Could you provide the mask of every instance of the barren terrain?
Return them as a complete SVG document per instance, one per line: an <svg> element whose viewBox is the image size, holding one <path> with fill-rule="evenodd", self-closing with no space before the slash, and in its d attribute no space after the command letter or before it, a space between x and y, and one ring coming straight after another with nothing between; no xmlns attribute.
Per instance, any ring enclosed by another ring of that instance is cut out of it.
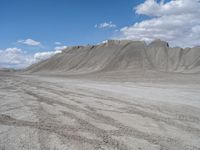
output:
<svg viewBox="0 0 200 150"><path fill-rule="evenodd" d="M93 46L77 46L68 48L46 60L36 63L21 71L5 69L0 70L0 149L5 150L200 150L200 47L188 48L170 48L167 42L157 40L149 44L141 41L119 41L111 40L106 43Z"/></svg>
<svg viewBox="0 0 200 150"><path fill-rule="evenodd" d="M57 76L16 75L8 73L1 73L0 78L0 149L5 150L40 150L92 150L96 149L101 150L157 150L161 149L178 150L200 150L200 92L199 76L181 75L179 79L172 76L173 80L158 77L154 78L142 78L136 77L129 80L128 76L122 81L113 78L111 74L101 75L102 79L96 75L85 77L74 76L67 77ZM118 77L122 79L119 73Z"/></svg>

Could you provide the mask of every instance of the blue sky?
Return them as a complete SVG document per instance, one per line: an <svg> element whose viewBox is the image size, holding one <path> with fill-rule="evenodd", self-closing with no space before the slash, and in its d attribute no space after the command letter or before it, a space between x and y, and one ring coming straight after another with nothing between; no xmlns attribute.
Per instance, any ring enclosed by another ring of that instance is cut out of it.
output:
<svg viewBox="0 0 200 150"><path fill-rule="evenodd" d="M0 16L1 20L0 27L0 48L2 49L6 48L10 46L16 46L16 42L21 39L26 39L30 38L42 43L44 49L52 49L55 41L61 42L66 45L72 45L92 43L97 43L108 38L112 37L116 29L117 29L137 21L141 19L142 16L134 15L133 7L137 5L143 1L141 0L75 0L0 0ZM95 24L99 24L104 22L108 22L111 21L118 26L116 28L100 30L101 29L94 28ZM30 48L33 52L41 49L41 47ZM17 45L18 47L22 47L22 45Z"/></svg>
<svg viewBox="0 0 200 150"><path fill-rule="evenodd" d="M77 45L96 44L108 39L120 39L143 40L147 42L151 42L155 39L159 39L167 41L172 46L190 47L200 45L200 4L199 0L117 0L0 0L0 67L9 67L20 68L25 67L40 60L45 59L57 53L61 52L62 49L72 45Z"/></svg>

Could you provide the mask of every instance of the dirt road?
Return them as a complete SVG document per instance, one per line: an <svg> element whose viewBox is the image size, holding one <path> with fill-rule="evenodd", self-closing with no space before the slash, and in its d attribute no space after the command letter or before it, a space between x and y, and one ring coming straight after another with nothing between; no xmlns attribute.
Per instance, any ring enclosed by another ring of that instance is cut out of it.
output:
<svg viewBox="0 0 200 150"><path fill-rule="evenodd" d="M152 150L157 149L168 150L200 150L200 85L196 84L184 84L139 82L108 82L83 79L73 79L49 77L25 76L3 75L0 76L0 149L5 150L95 150Z"/></svg>

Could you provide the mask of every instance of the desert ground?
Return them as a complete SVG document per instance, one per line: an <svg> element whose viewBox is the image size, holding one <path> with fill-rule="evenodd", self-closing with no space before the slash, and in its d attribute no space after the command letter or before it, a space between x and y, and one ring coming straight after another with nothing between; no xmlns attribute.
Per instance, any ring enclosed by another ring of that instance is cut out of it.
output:
<svg viewBox="0 0 200 150"><path fill-rule="evenodd" d="M173 75L166 77L151 75L153 76L147 78L139 76L131 77L127 76L122 78L119 73L113 73L119 75L114 78L113 74L82 76L57 76L21 75L13 73L0 73L0 149L3 150L98 150L200 150L200 79L198 75L181 75L174 77Z"/></svg>

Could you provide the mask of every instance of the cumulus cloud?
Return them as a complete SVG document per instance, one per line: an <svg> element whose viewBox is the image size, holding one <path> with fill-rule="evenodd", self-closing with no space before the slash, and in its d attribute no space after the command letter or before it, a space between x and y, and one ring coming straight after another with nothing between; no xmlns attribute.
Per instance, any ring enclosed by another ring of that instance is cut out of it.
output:
<svg viewBox="0 0 200 150"><path fill-rule="evenodd" d="M18 48L8 48L4 50L6 53L14 53L12 54L22 53L22 50Z"/></svg>
<svg viewBox="0 0 200 150"><path fill-rule="evenodd" d="M112 21L108 22L105 22L100 24L96 24L95 27L95 28L104 29L109 28L113 28L118 27L116 25L112 23Z"/></svg>
<svg viewBox="0 0 200 150"><path fill-rule="evenodd" d="M100 43L102 44L104 44L108 43L108 40L105 40Z"/></svg>
<svg viewBox="0 0 200 150"><path fill-rule="evenodd" d="M0 67L11 68L9 67L19 68L24 67L29 64L29 56L26 54L27 53L18 48L8 48L4 50L0 50Z"/></svg>
<svg viewBox="0 0 200 150"><path fill-rule="evenodd" d="M49 58L56 54L62 53L62 49L63 50L67 48L67 46L58 46L54 48L55 50L56 51L51 51L41 52L35 53L32 60L32 63L35 63Z"/></svg>
<svg viewBox="0 0 200 150"><path fill-rule="evenodd" d="M171 15L175 15L188 14L188 13L193 14L200 13L199 6L199 0L172 0L166 3L164 3L164 0L158 3L156 0L146 0L145 2L139 5L135 8L137 14L141 14L155 16Z"/></svg>
<svg viewBox="0 0 200 150"><path fill-rule="evenodd" d="M49 58L56 54L61 53L63 52L60 50L55 50L57 51L53 51L41 52L35 53L32 60L31 59L31 63L37 63L38 62Z"/></svg>
<svg viewBox="0 0 200 150"><path fill-rule="evenodd" d="M144 20L136 23L130 26L125 27L120 30L120 38L125 39L140 40L144 40L148 42L159 38L163 40L167 41L173 46L181 46L183 47L200 45L200 7L200 0L172 0L165 3L164 0L159 2L155 0L146 0L145 2L137 6L135 9L136 14L150 16L151 19Z"/></svg>
<svg viewBox="0 0 200 150"><path fill-rule="evenodd" d="M32 39L28 39L24 40L19 40L18 43L20 43L31 46L39 46L41 43Z"/></svg>
<svg viewBox="0 0 200 150"><path fill-rule="evenodd" d="M24 68L30 65L38 62L49 58L56 54L61 53L63 49L60 47L53 51L38 52L34 54L29 54L25 51L20 50L22 49L16 48L7 48L3 50L0 50L0 68Z"/></svg>
<svg viewBox="0 0 200 150"><path fill-rule="evenodd" d="M55 47L55 50L58 51L60 50L61 51L67 48L67 46L59 46Z"/></svg>

